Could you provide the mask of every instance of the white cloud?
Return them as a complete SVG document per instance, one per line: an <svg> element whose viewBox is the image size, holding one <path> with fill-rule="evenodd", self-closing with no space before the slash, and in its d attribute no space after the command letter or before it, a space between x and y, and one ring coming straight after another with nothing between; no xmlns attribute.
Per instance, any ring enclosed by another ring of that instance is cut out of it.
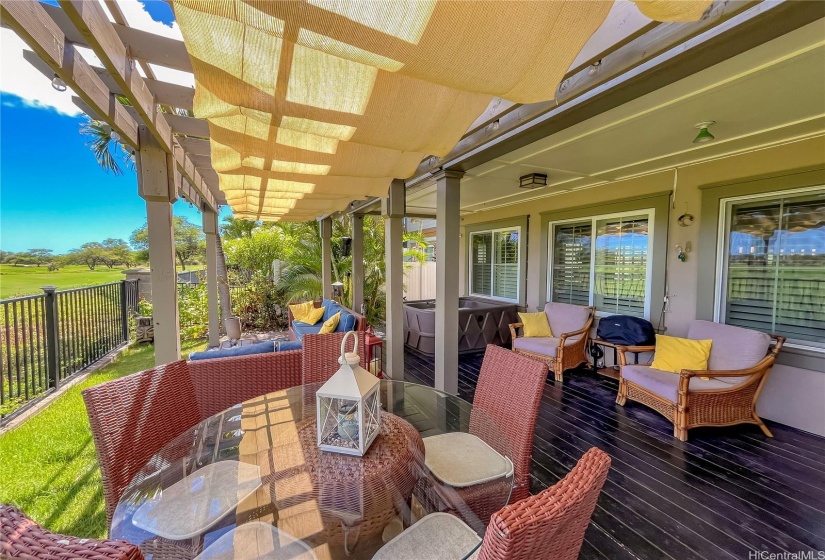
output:
<svg viewBox="0 0 825 560"><path fill-rule="evenodd" d="M183 38L178 24L174 21L171 27L161 22L155 21L138 0L115 0L129 26L135 28L152 33L183 41Z"/></svg>
<svg viewBox="0 0 825 560"><path fill-rule="evenodd" d="M29 48L11 29L4 28L0 30L0 91L18 96L28 105L35 107L53 109L62 114L75 116L82 113L73 103L71 99L73 94L70 89L64 92L58 92L51 87L50 79L45 76L23 58L23 50Z"/></svg>

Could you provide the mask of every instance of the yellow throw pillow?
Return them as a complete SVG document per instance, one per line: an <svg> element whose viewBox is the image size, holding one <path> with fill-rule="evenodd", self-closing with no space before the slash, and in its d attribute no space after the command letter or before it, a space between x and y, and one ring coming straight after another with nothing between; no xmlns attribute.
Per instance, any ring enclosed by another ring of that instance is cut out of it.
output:
<svg viewBox="0 0 825 560"><path fill-rule="evenodd" d="M314 301L308 301L301 303L297 304L289 305L289 308L292 314L294 319L300 321L305 322L305 318L309 312L314 309Z"/></svg>
<svg viewBox="0 0 825 560"><path fill-rule="evenodd" d="M333 315L327 320L324 322L319 334L333 333L338 324L340 319L341 312L339 311Z"/></svg>
<svg viewBox="0 0 825 560"><path fill-rule="evenodd" d="M552 337L553 335L546 314L543 312L537 312L535 313L518 313L520 319L523 324L524 337Z"/></svg>
<svg viewBox="0 0 825 560"><path fill-rule="evenodd" d="M692 370L706 370L708 366L708 360L712 345L712 340L696 340L656 334L656 347L651 368L676 373L680 373L683 369Z"/></svg>
<svg viewBox="0 0 825 560"><path fill-rule="evenodd" d="M317 323L323 316L326 307L321 307L319 308L313 308L301 321L308 324L313 325Z"/></svg>

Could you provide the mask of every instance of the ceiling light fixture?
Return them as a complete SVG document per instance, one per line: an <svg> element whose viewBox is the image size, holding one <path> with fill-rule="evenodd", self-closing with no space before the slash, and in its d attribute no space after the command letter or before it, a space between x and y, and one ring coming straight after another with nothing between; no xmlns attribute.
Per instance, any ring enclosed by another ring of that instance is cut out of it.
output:
<svg viewBox="0 0 825 560"><path fill-rule="evenodd" d="M519 177L519 188L528 188L526 189L538 188L547 186L547 175L539 173L531 173L531 174Z"/></svg>
<svg viewBox="0 0 825 560"><path fill-rule="evenodd" d="M51 82L52 87L57 91L62 92L67 91L67 84L55 73Z"/></svg>
<svg viewBox="0 0 825 560"><path fill-rule="evenodd" d="M715 121L708 121L704 122L701 122L695 125L695 128L699 129L699 132L692 142L695 144L706 143L715 140L715 136L710 133L708 129L711 125L715 124Z"/></svg>
<svg viewBox="0 0 825 560"><path fill-rule="evenodd" d="M596 73L602 62L603 61L599 60L595 62L589 67L587 74L591 76L596 74Z"/></svg>

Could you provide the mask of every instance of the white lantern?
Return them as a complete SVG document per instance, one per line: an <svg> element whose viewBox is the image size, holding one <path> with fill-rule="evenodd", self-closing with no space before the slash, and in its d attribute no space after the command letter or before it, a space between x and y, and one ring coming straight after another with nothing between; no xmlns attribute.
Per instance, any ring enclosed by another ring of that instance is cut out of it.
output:
<svg viewBox="0 0 825 560"><path fill-rule="evenodd" d="M379 380L360 366L358 352L358 342L354 332L350 331L344 337L341 344L340 369L316 392L317 424L318 445L321 450L363 456L380 431L380 409ZM356 339L353 353L345 353L345 343L351 334Z"/></svg>

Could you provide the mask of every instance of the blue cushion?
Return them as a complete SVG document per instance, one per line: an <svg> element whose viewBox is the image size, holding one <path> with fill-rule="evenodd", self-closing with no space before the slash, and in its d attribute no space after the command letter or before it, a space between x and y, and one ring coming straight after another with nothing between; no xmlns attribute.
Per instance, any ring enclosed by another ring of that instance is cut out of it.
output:
<svg viewBox="0 0 825 560"><path fill-rule="evenodd" d="M266 341L244 346L237 346L230 348L199 352L194 352L189 355L189 360L199 360L219 358L241 356L258 354L272 352L274 351L274 341Z"/></svg>
<svg viewBox="0 0 825 560"><path fill-rule="evenodd" d="M312 325L299 321L293 321L292 325L292 329L298 341L301 341L304 335L310 333L318 333L323 326L322 320L314 325Z"/></svg>
<svg viewBox="0 0 825 560"><path fill-rule="evenodd" d="M299 341L294 341L288 340L290 341L281 341L276 344L276 351L281 351L302 350L302 343Z"/></svg>
<svg viewBox="0 0 825 560"><path fill-rule="evenodd" d="M338 312L343 310L343 307L338 303L332 300L323 300L321 305L325 308L323 316L322 321L326 321L331 317Z"/></svg>
<svg viewBox="0 0 825 560"><path fill-rule="evenodd" d="M356 322L355 316L348 312L341 309L341 315L338 324L334 330L334 332L345 332L354 330Z"/></svg>

